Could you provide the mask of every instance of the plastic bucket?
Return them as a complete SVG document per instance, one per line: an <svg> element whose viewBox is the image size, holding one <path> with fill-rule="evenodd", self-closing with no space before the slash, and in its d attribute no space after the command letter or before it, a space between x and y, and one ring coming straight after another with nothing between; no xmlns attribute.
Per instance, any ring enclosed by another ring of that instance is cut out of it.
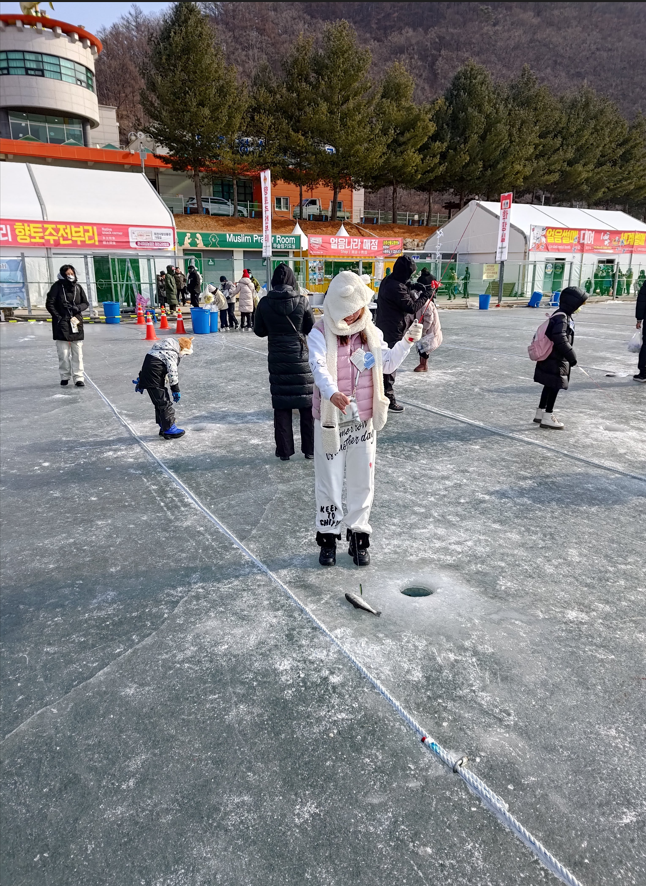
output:
<svg viewBox="0 0 646 886"><path fill-rule="evenodd" d="M534 291L531 296L527 307L534 308L539 308L543 295L542 291Z"/></svg>
<svg viewBox="0 0 646 886"><path fill-rule="evenodd" d="M202 308L197 308L191 307L190 311L191 315L193 331L194 334L210 334L210 316L211 312Z"/></svg>
<svg viewBox="0 0 646 886"><path fill-rule="evenodd" d="M219 311L215 310L210 311L209 325L210 323L210 332L213 333L218 332Z"/></svg>
<svg viewBox="0 0 646 886"><path fill-rule="evenodd" d="M120 323L120 303L118 302L107 301L102 303L106 324L116 324Z"/></svg>
<svg viewBox="0 0 646 886"><path fill-rule="evenodd" d="M488 310L490 305L491 295L489 294L479 294L479 310Z"/></svg>

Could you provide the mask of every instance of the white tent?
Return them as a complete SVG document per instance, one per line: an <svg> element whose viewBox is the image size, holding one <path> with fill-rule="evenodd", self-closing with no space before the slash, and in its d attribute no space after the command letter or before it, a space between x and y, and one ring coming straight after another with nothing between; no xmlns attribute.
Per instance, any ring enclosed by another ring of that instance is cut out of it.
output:
<svg viewBox="0 0 646 886"><path fill-rule="evenodd" d="M0 162L0 215L6 219L46 219L64 222L96 223L130 225L145 227L174 226L173 216L145 176L132 173L44 165Z"/></svg>
<svg viewBox="0 0 646 886"><path fill-rule="evenodd" d="M633 231L646 231L646 224L622 212L524 204L517 203L512 206L508 261L522 261L530 258L530 239L531 227L560 227L570 229L599 229ZM499 203L482 201L472 201L428 239L423 252L431 253L456 254L465 262L495 262L500 208Z"/></svg>
<svg viewBox="0 0 646 886"><path fill-rule="evenodd" d="M538 290L548 294L569 285L579 285L591 291L606 294L632 287L646 264L646 255L626 246L631 241L625 236L612 237L612 233L646 232L646 224L622 212L516 203L512 205L507 257L504 270L504 296L525 297ZM454 268L460 283L454 286L454 292L460 293L467 287L470 294L498 294L498 269L496 256L500 211L500 203L473 200L427 240L423 251L426 255L425 261L436 275L446 275L449 265ZM594 245L587 240L584 252L577 246L582 235L593 237ZM565 239L575 233L577 240Z"/></svg>
<svg viewBox="0 0 646 886"><path fill-rule="evenodd" d="M61 264L72 263L95 305L101 291L121 300L127 291L141 290L151 297L156 272L168 263L174 263L176 235L173 215L144 175L114 171L7 162L0 162L0 252L2 259L0 286L5 304L42 304ZM5 298L10 291L15 301Z"/></svg>

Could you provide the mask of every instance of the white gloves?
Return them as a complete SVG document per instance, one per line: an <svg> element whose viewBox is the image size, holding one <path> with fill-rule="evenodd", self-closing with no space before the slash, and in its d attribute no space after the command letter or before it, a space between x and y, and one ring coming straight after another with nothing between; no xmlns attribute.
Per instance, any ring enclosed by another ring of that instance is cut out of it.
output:
<svg viewBox="0 0 646 886"><path fill-rule="evenodd" d="M423 327L416 319L411 326L406 331L404 335L405 340L411 344L417 342L421 339L422 335Z"/></svg>

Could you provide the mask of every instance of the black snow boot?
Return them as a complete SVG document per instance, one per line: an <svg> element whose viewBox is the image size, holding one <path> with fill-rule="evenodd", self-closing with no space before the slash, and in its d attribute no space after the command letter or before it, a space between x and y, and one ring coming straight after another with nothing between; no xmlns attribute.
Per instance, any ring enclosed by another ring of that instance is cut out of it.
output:
<svg viewBox="0 0 646 886"><path fill-rule="evenodd" d="M388 409L391 412L400 413L404 411L404 407L396 402L394 395L389 397L390 402Z"/></svg>
<svg viewBox="0 0 646 886"><path fill-rule="evenodd" d="M341 537L334 534L317 532L316 541L320 548L319 563L323 566L331 566L336 565L336 541Z"/></svg>
<svg viewBox="0 0 646 886"><path fill-rule="evenodd" d="M370 563L370 556L367 549L370 547L369 535L366 533L352 531L348 528L347 533L347 538L350 542L348 550L348 554L353 558L353 562L358 566L368 566Z"/></svg>

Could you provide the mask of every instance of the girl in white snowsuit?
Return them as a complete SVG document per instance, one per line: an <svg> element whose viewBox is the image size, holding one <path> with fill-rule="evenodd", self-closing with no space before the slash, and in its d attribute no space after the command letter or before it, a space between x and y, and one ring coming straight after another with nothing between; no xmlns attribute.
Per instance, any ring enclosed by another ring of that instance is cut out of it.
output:
<svg viewBox="0 0 646 886"><path fill-rule="evenodd" d="M309 361L315 381L313 412L315 420L314 447L317 542L321 549L318 562L326 566L336 564L336 542L340 537L340 525L345 522L350 543L348 552L358 566L369 565L369 537L372 531L369 520L374 493L376 434L386 424L389 402L383 390L383 373L393 373L407 356L413 343L421 338L422 328L416 321L391 350L385 343L382 333L374 324L366 306L371 300L372 293L361 278L352 271L343 271L332 280L323 304L324 318L316 324L308 336ZM344 475L347 489L347 514L343 514L342 496Z"/></svg>

